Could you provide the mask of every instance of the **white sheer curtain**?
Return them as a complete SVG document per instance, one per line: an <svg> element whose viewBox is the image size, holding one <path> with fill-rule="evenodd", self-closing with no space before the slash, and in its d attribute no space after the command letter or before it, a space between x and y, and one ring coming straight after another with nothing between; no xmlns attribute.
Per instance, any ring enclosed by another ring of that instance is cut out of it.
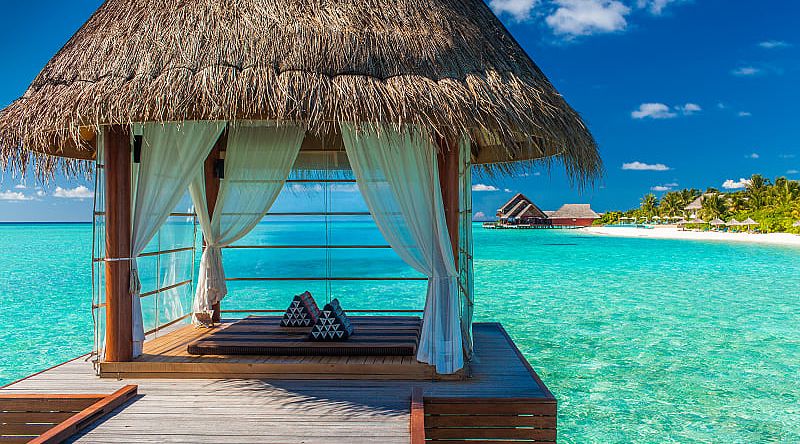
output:
<svg viewBox="0 0 800 444"><path fill-rule="evenodd" d="M364 127L357 129L353 124L341 124L345 148L362 194L378 228L397 254L412 267L429 278L421 338L417 355L418 360L435 366L439 374L451 374L463 367L463 355L456 267L445 219L437 165L436 151L428 135L421 132L408 130L400 134L388 126L384 128Z"/></svg>
<svg viewBox="0 0 800 444"><path fill-rule="evenodd" d="M233 124L229 130L225 161L225 172L213 214L209 215L205 191L205 181L202 168L197 169L190 187L190 192L199 220L206 244L201 260L196 292L193 305L193 322L198 325L206 325L211 321L212 306L223 299L227 293L221 253L222 248L242 238L257 225L271 207L281 190L297 157L306 131L300 126L280 126L267 122Z"/></svg>
<svg viewBox="0 0 800 444"><path fill-rule="evenodd" d="M197 170L203 163L224 128L224 122L205 122L166 123L145 123L142 130L143 143L139 165L134 170L131 253L131 275L130 280L133 308L133 326L134 356L139 356L142 352L142 346L144 339L144 331L140 298L141 285L138 274L136 257L141 254L178 203L185 192L189 183Z"/></svg>
<svg viewBox="0 0 800 444"><path fill-rule="evenodd" d="M472 181L471 146L468 138L460 140L459 147L459 210L460 214L459 223L459 257L458 261L459 281L459 291L461 302L461 321L463 345L465 356L470 360L473 356L472 323L474 308L474 275L473 271L472 194L471 189Z"/></svg>

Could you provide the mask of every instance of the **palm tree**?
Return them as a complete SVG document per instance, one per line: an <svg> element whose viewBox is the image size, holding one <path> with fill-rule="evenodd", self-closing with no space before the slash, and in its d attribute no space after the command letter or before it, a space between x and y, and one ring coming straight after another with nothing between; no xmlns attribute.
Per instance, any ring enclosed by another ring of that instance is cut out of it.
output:
<svg viewBox="0 0 800 444"><path fill-rule="evenodd" d="M745 210L747 206L747 200L742 192L738 192L730 195L728 200L730 212L736 213L741 212Z"/></svg>
<svg viewBox="0 0 800 444"><path fill-rule="evenodd" d="M763 208L766 204L766 194L769 183L764 177L759 174L755 174L751 176L746 187L750 209L757 210Z"/></svg>
<svg viewBox="0 0 800 444"><path fill-rule="evenodd" d="M800 185L795 181L789 181L784 177L780 177L775 179L774 185L771 188L771 193L775 205L789 205L793 200L797 198L800 193Z"/></svg>
<svg viewBox="0 0 800 444"><path fill-rule="evenodd" d="M684 189L680 191L680 193L683 203L684 207L688 205L701 195L701 193L698 189L693 188L689 189Z"/></svg>
<svg viewBox="0 0 800 444"><path fill-rule="evenodd" d="M644 215L649 218L655 215L657 210L658 202L658 198L654 194L650 193L642 197L640 207Z"/></svg>
<svg viewBox="0 0 800 444"><path fill-rule="evenodd" d="M662 216L676 216L682 212L684 207L683 200L681 192L667 192L662 198L659 207Z"/></svg>
<svg viewBox="0 0 800 444"><path fill-rule="evenodd" d="M718 194L706 194L702 202L702 207L700 211L701 217L708 221L715 218L723 218L727 211L725 200L726 199Z"/></svg>

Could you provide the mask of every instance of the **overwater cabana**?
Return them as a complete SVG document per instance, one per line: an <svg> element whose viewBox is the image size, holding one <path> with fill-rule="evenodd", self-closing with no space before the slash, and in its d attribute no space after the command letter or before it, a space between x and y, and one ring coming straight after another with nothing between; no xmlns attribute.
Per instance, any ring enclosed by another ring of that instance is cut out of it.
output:
<svg viewBox="0 0 800 444"><path fill-rule="evenodd" d="M95 216L96 366L100 376L140 381L144 378L384 379L386 390L409 390L408 380L424 380L417 404L431 407L424 425L430 438L555 438L555 400L499 324L473 324L473 287L470 185L473 169L484 174L510 174L540 162L562 164L576 183L582 184L600 174L601 164L594 140L580 118L482 1L413 3L244 1L132 2L108 0L43 69L23 96L0 112L1 166L19 174L31 169L43 180L61 171L69 175L96 172ZM261 316L230 322L224 316L228 277L222 252L260 223L289 179L332 183L329 170L349 171L387 245L428 282L420 317L352 316L358 333L375 324L387 335L412 331L410 354L341 354L348 341L332 342L328 352L309 352L303 339L293 338L281 354L191 353L201 339L218 343L238 328L242 335L283 335L275 317ZM511 432L470 432L429 415L487 413L505 403L494 415L545 415L549 420L515 420ZM157 233L174 216L196 219L203 238L202 258L196 268L193 246L153 246ZM160 273L180 261L189 264L190 277ZM181 214L175 207L188 192L195 211ZM146 329L144 312L155 310L157 323ZM35 378L10 388L36 390ZM506 371L516 390L499 382ZM145 291L143 284L156 280L156 287ZM149 258L158 258L156 267L145 266Z"/></svg>

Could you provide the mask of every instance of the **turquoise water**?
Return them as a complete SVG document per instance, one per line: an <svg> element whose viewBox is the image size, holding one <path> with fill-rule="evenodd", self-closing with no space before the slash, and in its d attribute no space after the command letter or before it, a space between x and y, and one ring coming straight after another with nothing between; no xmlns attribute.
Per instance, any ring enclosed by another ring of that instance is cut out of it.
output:
<svg viewBox="0 0 800 444"><path fill-rule="evenodd" d="M475 224L476 319L501 321L559 400L559 440L568 443L603 442L800 442L800 267L800 249L720 243L594 237L571 231L517 230L484 230ZM0 331L0 385L91 349L90 225L0 225L0 315L4 327ZM388 251L336 251L328 272L324 252L228 251L225 259L230 276L325 275L416 275ZM421 284L378 283L325 285L290 283L275 285L233 283L224 308L276 308L285 304L285 294L304 287L320 295L339 296L347 307L367 307L379 300L384 308L417 308L422 304ZM283 242L290 233L302 233L291 239L309 244L326 243L319 224L284 224L263 224L242 243ZM351 222L335 226L328 241L335 243L382 244L380 236L370 225Z"/></svg>

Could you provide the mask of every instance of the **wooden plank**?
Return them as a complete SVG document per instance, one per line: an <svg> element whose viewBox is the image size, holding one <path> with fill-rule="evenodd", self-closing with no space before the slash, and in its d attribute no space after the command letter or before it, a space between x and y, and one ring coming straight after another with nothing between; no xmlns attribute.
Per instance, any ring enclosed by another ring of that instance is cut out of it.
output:
<svg viewBox="0 0 800 444"><path fill-rule="evenodd" d="M425 417L425 426L429 428L444 427L496 426L497 427L523 427L556 428L556 420L555 416L529 416L507 415L430 415Z"/></svg>
<svg viewBox="0 0 800 444"><path fill-rule="evenodd" d="M41 424L33 423L6 423L4 424L0 424L0 435L32 435L36 436L40 435L57 424L51 423Z"/></svg>
<svg viewBox="0 0 800 444"><path fill-rule="evenodd" d="M24 444L29 442L29 440L33 438L33 436L0 436L0 444Z"/></svg>
<svg viewBox="0 0 800 444"><path fill-rule="evenodd" d="M547 415L551 416L555 416L555 407L553 404L536 402L533 398L529 403L507 403L502 401L496 402L484 402L483 400L462 398L459 403L434 404L426 402L425 408L426 414L454 414L467 415L494 414L498 415L515 414Z"/></svg>
<svg viewBox="0 0 800 444"><path fill-rule="evenodd" d="M446 440L434 439L430 439L426 442L454 444L518 444L535 442L537 444L556 444L556 440L538 440L534 441L528 440L492 440L488 441L472 440L444 439Z"/></svg>
<svg viewBox="0 0 800 444"><path fill-rule="evenodd" d="M62 421L73 415L75 412L0 412L0 423L57 423Z"/></svg>
<svg viewBox="0 0 800 444"><path fill-rule="evenodd" d="M134 385L126 385L124 387L92 404L68 419L43 433L37 438L30 441L31 444L56 444L62 442L79 431L87 427L102 417L136 396L137 392L138 386Z"/></svg>
<svg viewBox="0 0 800 444"><path fill-rule="evenodd" d="M50 411L61 412L77 412L98 401L101 397L94 396L90 397L61 397L41 395L26 396L4 395L0 400L0 411L9 412L46 412Z"/></svg>
<svg viewBox="0 0 800 444"><path fill-rule="evenodd" d="M430 439L503 439L510 440L515 439L538 440L554 441L556 438L556 429L514 428L433 428L426 430L426 437Z"/></svg>
<svg viewBox="0 0 800 444"><path fill-rule="evenodd" d="M413 387L411 396L410 419L410 424L411 444L424 444L426 436L425 433L425 418L423 394L423 389L420 387Z"/></svg>

